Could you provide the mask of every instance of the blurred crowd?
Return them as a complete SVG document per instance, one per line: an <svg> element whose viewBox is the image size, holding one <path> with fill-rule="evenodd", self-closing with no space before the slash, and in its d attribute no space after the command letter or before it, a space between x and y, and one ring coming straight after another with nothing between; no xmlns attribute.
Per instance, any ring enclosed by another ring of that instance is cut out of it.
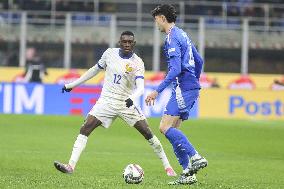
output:
<svg viewBox="0 0 284 189"><path fill-rule="evenodd" d="M107 13L122 12L136 12L136 1L124 3L116 3L100 0L97 8L94 1L72 0L68 1L64 0L47 1L41 0L14 0L12 4L8 4L8 0L4 1L0 1L0 9L25 10L34 10L57 11L64 11L93 12L96 8L100 12ZM219 0L220 4L218 5L214 5L211 3L202 3L201 1L198 3L189 3L185 0L185 14L198 15L214 15L218 16L222 15L222 10L225 8L227 12L227 16L247 16L260 17L264 16L265 9L263 4L274 4L283 3L283 0ZM270 11L271 17L283 17L283 10L276 6L272 6ZM156 4L147 4L146 2L142 4L142 9L143 13L149 13L150 10L156 6ZM176 5L179 6L178 1L175 1ZM217 0L213 2L218 2Z"/></svg>

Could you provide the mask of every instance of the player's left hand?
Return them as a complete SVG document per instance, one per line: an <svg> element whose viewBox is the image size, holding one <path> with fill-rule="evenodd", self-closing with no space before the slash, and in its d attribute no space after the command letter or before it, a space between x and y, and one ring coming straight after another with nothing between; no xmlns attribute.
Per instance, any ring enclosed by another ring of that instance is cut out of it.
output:
<svg viewBox="0 0 284 189"><path fill-rule="evenodd" d="M61 90L63 94L65 92L69 92L73 89L71 88L67 89L65 85L64 85Z"/></svg>
<svg viewBox="0 0 284 189"><path fill-rule="evenodd" d="M132 106L133 104L133 100L130 98L129 98L125 100L126 104L127 109L128 108Z"/></svg>
<svg viewBox="0 0 284 189"><path fill-rule="evenodd" d="M158 94L159 93L155 90L153 91L149 94L145 100L147 106L155 105L154 104L156 97L157 99Z"/></svg>

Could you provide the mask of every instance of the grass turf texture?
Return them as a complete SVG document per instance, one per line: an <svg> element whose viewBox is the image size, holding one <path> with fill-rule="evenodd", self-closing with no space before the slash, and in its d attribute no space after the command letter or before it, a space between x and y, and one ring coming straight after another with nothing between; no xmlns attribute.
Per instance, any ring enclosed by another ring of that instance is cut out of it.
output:
<svg viewBox="0 0 284 189"><path fill-rule="evenodd" d="M87 146L80 159L74 174L66 175L59 172L53 167L53 160L68 162L73 144L83 121L82 117L13 115L0 115L0 188L156 188L188 188L188 186L168 186L166 182L174 180L166 176L161 163L156 156L146 141L136 130L129 127L122 121L118 119L109 129L97 128L89 138ZM189 187L194 188L249 188L284 188L284 122L278 121L252 121L203 119L184 122L182 129L199 151L203 155L209 160L209 166L205 169L200 171L197 175L199 182ZM145 172L144 181L138 185L127 185L122 178L122 172L125 166L130 163L136 163L142 166ZM149 119L150 126L162 143L171 163L177 172L182 172L173 153L171 145L158 131L159 119Z"/></svg>

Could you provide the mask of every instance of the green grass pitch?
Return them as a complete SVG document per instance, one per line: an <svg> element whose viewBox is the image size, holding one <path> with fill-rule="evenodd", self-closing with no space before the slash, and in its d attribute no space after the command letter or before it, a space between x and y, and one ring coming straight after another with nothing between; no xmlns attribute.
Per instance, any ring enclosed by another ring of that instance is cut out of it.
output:
<svg viewBox="0 0 284 189"><path fill-rule="evenodd" d="M156 156L144 138L134 129L129 127L122 121L118 119L109 129L97 128L89 138L87 146L78 163L74 174L66 175L59 172L53 167L53 161L57 160L67 162L69 158L73 145L84 117L15 115L0 115L0 188L156 188L189 188L188 186L167 186L167 182L174 179L166 176L161 163ZM190 188L203 188L209 189L220 188L236 189L243 188L251 189L258 188L284 188L284 121L251 121L207 119L184 121L182 129L200 153L208 159L209 166L197 174L199 182ZM122 172L125 166L130 163L137 163L143 167L145 174L144 181L138 185L127 185L122 178ZM158 132L159 119L148 119L153 131L161 141L171 162L177 173L182 171L173 153L171 145L162 134Z"/></svg>

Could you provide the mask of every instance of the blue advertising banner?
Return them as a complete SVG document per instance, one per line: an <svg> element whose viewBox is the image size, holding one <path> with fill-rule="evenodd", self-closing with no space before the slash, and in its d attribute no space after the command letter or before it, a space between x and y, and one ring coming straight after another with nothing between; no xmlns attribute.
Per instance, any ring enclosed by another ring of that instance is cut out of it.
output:
<svg viewBox="0 0 284 189"><path fill-rule="evenodd" d="M62 94L61 91L62 85L50 84L35 84L31 83L27 84L17 83L0 83L0 113L9 114L31 114L64 115L87 115L100 96L102 85L85 85L75 88L69 93ZM155 106L151 107L146 106L144 102L145 97L156 87L154 86L146 86L144 96L138 100L138 104L147 117L158 117L162 116L166 104L171 94L171 90L167 89L160 95L156 101ZM194 118L198 116L198 103L196 103L191 112L191 118Z"/></svg>

